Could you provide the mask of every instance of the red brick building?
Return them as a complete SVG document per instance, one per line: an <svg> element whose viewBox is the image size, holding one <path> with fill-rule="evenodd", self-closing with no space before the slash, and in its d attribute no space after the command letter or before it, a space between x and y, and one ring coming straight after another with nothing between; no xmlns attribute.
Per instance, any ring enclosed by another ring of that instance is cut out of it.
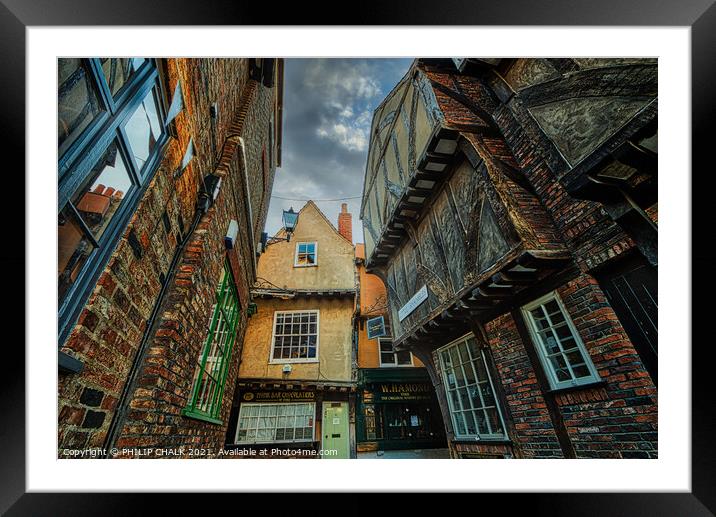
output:
<svg viewBox="0 0 716 517"><path fill-rule="evenodd" d="M281 163L282 59L95 59L60 59L58 63L59 199L58 213L59 351L59 457L67 457L63 449L191 446L216 450L224 444L246 323L253 307L248 292L256 277L256 248L264 227L275 170Z"/></svg>
<svg viewBox="0 0 716 517"><path fill-rule="evenodd" d="M425 363L438 396L453 457L588 458L653 458L657 456L657 176L657 63L649 59L584 59L419 59L374 113L361 214L364 225L367 268L386 282L395 351L410 351Z"/></svg>

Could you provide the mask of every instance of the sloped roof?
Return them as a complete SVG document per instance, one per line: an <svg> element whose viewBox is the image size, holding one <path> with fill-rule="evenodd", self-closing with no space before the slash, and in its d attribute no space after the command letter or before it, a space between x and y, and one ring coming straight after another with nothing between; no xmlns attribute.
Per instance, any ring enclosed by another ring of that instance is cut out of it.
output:
<svg viewBox="0 0 716 517"><path fill-rule="evenodd" d="M299 211L299 221L300 219L300 215L304 210L310 206L314 208L321 216L333 231L347 242L353 246L353 243L340 233L336 227L321 210L314 201L309 199ZM273 237L279 237L285 234L285 228L280 228Z"/></svg>

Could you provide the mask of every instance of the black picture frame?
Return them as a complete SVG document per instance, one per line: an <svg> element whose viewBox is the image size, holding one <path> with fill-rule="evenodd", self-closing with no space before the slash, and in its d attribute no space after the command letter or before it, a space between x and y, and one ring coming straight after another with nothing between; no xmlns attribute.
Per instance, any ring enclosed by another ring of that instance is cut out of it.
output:
<svg viewBox="0 0 716 517"><path fill-rule="evenodd" d="M24 321L24 274L28 273L25 260L25 229L18 216L24 213L24 176L16 171L24 170L25 106L25 27L43 25L274 25L304 23L315 25L369 24L374 25L499 25L683 26L691 28L692 114L692 169L701 172L698 189L692 188L692 270L695 279L692 292L692 341L700 345L692 348L692 489L690 493L557 494L509 494L511 513L521 507L535 515L712 515L716 510L716 445L716 418L709 355L712 341L704 329L712 311L707 296L714 288L714 255L708 237L713 234L707 180L713 177L710 150L713 145L711 126L715 115L713 90L716 83L716 7L713 0L690 0L670 3L641 0L558 0L547 3L522 0L456 0L396 2L362 1L341 14L333 2L312 2L309 10L304 2L269 4L243 2L167 0L110 2L106 0L1 0L0 5L0 30L3 94L1 98L4 156L7 162L6 177L18 185L5 185L6 225L0 259L6 279L6 297L13 296L13 303L6 304L4 321ZM0 426L0 476L0 510L11 515L61 515L130 514L147 507L146 495L130 494L25 493L25 450L29 445L25 437L25 352L8 333L3 351L6 359L2 379L4 406ZM176 494L162 502L164 514L176 505L186 511L193 498ZM492 499L501 495L479 495L481 508L494 508ZM680 272L682 281L691 282L690 271ZM687 352L689 343L671 343ZM11 158L17 163L9 168ZM4 326L18 329L18 324Z"/></svg>

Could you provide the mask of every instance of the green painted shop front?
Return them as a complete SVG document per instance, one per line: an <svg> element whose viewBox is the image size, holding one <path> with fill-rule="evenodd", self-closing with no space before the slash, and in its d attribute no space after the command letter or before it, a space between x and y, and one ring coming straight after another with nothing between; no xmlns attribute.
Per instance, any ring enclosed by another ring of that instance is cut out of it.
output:
<svg viewBox="0 0 716 517"><path fill-rule="evenodd" d="M358 452L380 450L442 448L446 446L444 427L434 390L428 375L424 368L378 368L359 370L356 419L357 429L357 448Z"/></svg>

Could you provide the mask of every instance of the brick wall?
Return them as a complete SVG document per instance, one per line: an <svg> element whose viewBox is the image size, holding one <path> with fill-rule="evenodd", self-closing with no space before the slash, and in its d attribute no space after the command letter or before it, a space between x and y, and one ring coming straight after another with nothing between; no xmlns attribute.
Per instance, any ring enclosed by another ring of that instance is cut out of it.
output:
<svg viewBox="0 0 716 517"><path fill-rule="evenodd" d="M488 323L486 327L492 357L498 378L496 384L500 384L508 404L507 410L512 423L512 429L507 430L523 457L564 457L541 389L538 383L533 367L517 329L516 323L510 314L505 314Z"/></svg>
<svg viewBox="0 0 716 517"><path fill-rule="evenodd" d="M526 348L534 346L530 338L521 336L511 314L502 315L486 325L491 351L513 423L513 439L524 457L562 457L562 452L557 437L557 428L566 434L577 457L620 458L657 457L657 392L639 357L597 283L591 276L583 274L556 289L560 296L603 382L597 386L546 394L539 384ZM553 400L559 413L557 422L552 418L547 408L546 397Z"/></svg>
<svg viewBox="0 0 716 517"><path fill-rule="evenodd" d="M634 247L633 241L607 214L598 202L573 199L558 180L556 173L550 166L549 153L544 147L548 144L533 135L540 129L517 99L513 99L508 106L503 106L495 112L495 118L523 173L533 187L552 220L565 245L572 251L576 262L583 271L587 271L608 260Z"/></svg>
<svg viewBox="0 0 716 517"><path fill-rule="evenodd" d="M579 457L603 457L644 458L657 456L657 391L633 346L594 278L588 275L582 275L557 290L571 317L600 376L606 383L603 387L560 394L556 396L569 436Z"/></svg>
<svg viewBox="0 0 716 517"><path fill-rule="evenodd" d="M168 88L172 93L178 79L182 82L185 108L176 119L178 138L169 140L159 167L65 345L65 350L85 363L80 374L60 375L58 390L60 449L103 445L111 421L161 286L159 277L169 278L169 265L182 235L190 230L201 178L212 171L224 177L216 204L205 214L186 248L165 299L138 380L118 445L222 444L225 426L213 425L178 416L189 395L197 358L206 335L216 287L225 255L223 238L230 219L238 220L240 232L232 263L239 293L247 293L251 272L248 223L245 215L242 158L238 150L238 135L244 137L252 200L255 206L252 223L257 232L263 226L275 167L262 166L261 157L268 144L270 118L274 108L275 89L268 89L248 79L248 62L244 59L167 59ZM245 322L243 315L232 358L222 409L228 415ZM191 137L194 143L195 157L179 179L173 177ZM136 256L126 241L133 231L142 245L141 256ZM215 102L218 116L212 120L208 112ZM171 226L166 231L162 219L165 210ZM249 301L241 299L243 309Z"/></svg>

